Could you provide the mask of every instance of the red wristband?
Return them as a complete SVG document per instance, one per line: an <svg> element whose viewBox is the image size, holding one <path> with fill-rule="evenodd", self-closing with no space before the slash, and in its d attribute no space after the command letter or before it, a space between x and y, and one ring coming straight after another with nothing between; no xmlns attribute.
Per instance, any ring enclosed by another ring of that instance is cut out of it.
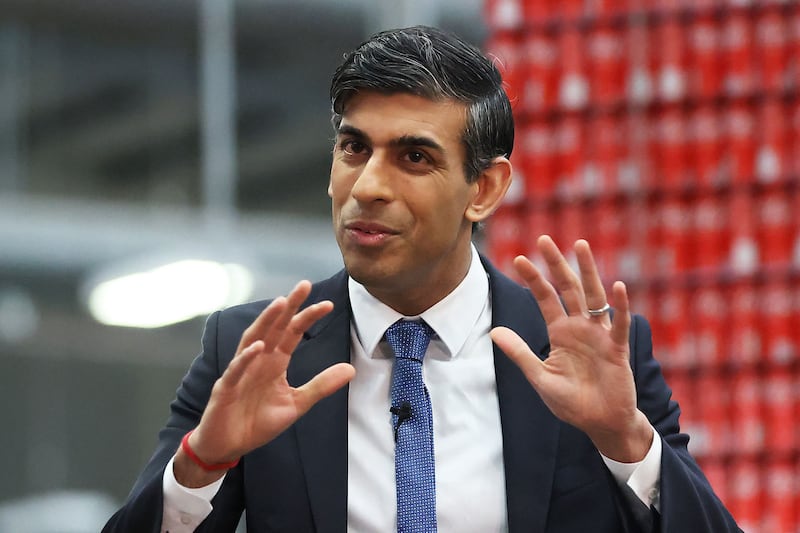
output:
<svg viewBox="0 0 800 533"><path fill-rule="evenodd" d="M227 470L238 465L240 459L227 463L209 464L200 459L191 448L188 442L190 436L194 430L190 430L182 439L181 444L181 448L194 463L204 470L210 472L214 471Z"/></svg>

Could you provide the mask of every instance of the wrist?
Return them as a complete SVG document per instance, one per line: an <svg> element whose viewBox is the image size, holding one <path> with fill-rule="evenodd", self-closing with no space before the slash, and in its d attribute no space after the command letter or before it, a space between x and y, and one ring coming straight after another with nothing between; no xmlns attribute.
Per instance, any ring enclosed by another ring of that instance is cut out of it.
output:
<svg viewBox="0 0 800 533"><path fill-rule="evenodd" d="M199 454L192 437L198 437L190 430L183 438L176 452L173 464L173 475L179 484L187 488L197 488L206 486L223 477L229 468L235 466L239 460L223 463L212 462L208 460L201 449Z"/></svg>
<svg viewBox="0 0 800 533"><path fill-rule="evenodd" d="M225 471L238 465L240 458L228 461L207 461L198 454L195 447L190 440L194 433L194 430L191 430L182 438L180 448L183 453L197 466L205 472L212 472Z"/></svg>
<svg viewBox="0 0 800 533"><path fill-rule="evenodd" d="M173 464L173 475L177 483L183 487L193 489L207 486L225 476L226 472L224 470L209 472L202 469L193 462L179 447L174 457Z"/></svg>
<svg viewBox="0 0 800 533"><path fill-rule="evenodd" d="M591 439L600 453L606 457L620 463L636 463L642 461L646 456L652 445L655 433L647 418L642 412L637 410L637 415L627 430L618 432L599 432L595 435L590 435Z"/></svg>

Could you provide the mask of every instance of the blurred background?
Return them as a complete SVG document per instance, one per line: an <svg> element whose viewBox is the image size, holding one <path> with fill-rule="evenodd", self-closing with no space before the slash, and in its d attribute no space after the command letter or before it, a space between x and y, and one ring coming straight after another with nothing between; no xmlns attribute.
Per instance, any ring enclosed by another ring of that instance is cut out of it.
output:
<svg viewBox="0 0 800 533"><path fill-rule="evenodd" d="M690 447L719 495L746 532L800 532L800 403L800 123L800 2L760 0L673 0L605 1L487 0L485 14L490 33L484 48L502 58L511 97L516 101L517 135L514 157L519 193L491 220L487 241L492 258L507 269L514 255L525 254L537 260L532 238L550 232L563 249L580 237L589 239L608 284L625 279L634 309L651 320L656 354L682 410L681 427L691 435Z"/></svg>
<svg viewBox="0 0 800 533"><path fill-rule="evenodd" d="M96 532L126 495L152 451L178 384L199 348L204 319L212 310L237 302L285 293L301 278L323 279L342 267L331 229L327 183L333 132L330 124L329 81L343 54L380 29L421 23L446 27L480 45L487 34L480 1L264 0L0 0L0 472L0 532Z"/></svg>
<svg viewBox="0 0 800 533"><path fill-rule="evenodd" d="M327 94L330 76L344 53L379 29L423 23L454 30L494 56L503 70L516 115L515 187L481 238L481 246L505 271L517 253L536 259L534 236L550 232L563 247L579 237L590 239L605 277L627 281L635 310L651 319L657 355L684 413L681 421L711 482L747 532L800 532L800 463L798 423L800 392L800 8L796 2L741 0L135 0L0 0L0 435L0 532L96 531L125 497L152 450L179 382L197 352L205 315L228 304L285 293L299 278L321 279L342 266L330 229L326 188L332 135Z"/></svg>

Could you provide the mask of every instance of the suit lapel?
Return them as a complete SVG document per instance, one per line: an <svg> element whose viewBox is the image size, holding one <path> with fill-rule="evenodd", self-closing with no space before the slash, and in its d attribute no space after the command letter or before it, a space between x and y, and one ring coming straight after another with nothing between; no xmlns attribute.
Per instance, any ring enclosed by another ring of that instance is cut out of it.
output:
<svg viewBox="0 0 800 533"><path fill-rule="evenodd" d="M518 368L496 345L494 351L495 369L501 418L506 484L509 531L545 531L554 473L559 434L559 423ZM484 265L489 273L492 298L492 326L505 326L517 332L540 357L544 358L549 350L549 342L544 321L537 305L530 293L521 289L484 260Z"/></svg>
<svg viewBox="0 0 800 533"><path fill-rule="evenodd" d="M299 453L307 482L309 500L317 532L344 532L347 524L347 412L348 386L329 397L321 401L295 423L294 428ZM327 299L334 302L334 311L312 327L294 353L287 374L290 385L297 386L305 383L327 367L339 362L350 362L350 314L346 274L342 271L334 277L315 286L307 302L311 303Z"/></svg>

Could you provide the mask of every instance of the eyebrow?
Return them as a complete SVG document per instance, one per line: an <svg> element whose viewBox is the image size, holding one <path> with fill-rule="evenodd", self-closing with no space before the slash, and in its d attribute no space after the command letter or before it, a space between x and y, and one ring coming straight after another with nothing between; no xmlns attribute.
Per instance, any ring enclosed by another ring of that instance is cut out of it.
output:
<svg viewBox="0 0 800 533"><path fill-rule="evenodd" d="M337 136L342 135L347 135L355 137L362 139L369 140L369 138L367 134L361 130L353 126L347 125L340 125L337 130Z"/></svg>
<svg viewBox="0 0 800 533"><path fill-rule="evenodd" d="M444 147L434 140L429 137L413 135L404 135L390 141L390 145L396 147L426 147L443 154L445 153ZM360 129L350 125L340 125L337 131L337 135L349 135L363 140L370 141L369 135Z"/></svg>

